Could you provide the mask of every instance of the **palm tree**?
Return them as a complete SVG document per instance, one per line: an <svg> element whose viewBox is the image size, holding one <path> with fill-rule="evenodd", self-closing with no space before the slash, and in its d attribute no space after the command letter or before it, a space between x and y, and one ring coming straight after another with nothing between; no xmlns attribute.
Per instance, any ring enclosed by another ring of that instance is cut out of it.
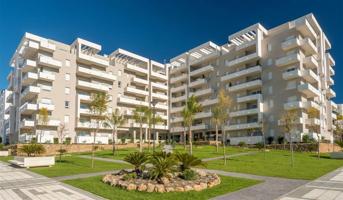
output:
<svg viewBox="0 0 343 200"><path fill-rule="evenodd" d="M107 110L108 107L109 97L106 93L93 93L91 96L90 109L93 114L91 117L91 119L95 120L97 125L95 131L93 135L92 157L92 168L94 168L94 155L96 147L95 148L96 136L100 128L101 122L106 118L104 115Z"/></svg>
<svg viewBox="0 0 343 200"><path fill-rule="evenodd" d="M116 141L115 139L117 135L117 129L118 127L123 125L126 121L125 116L120 113L119 109L115 109L115 112L113 112L109 115L106 118L105 126L111 127L112 129L112 149L113 157L115 154L115 145Z"/></svg>
<svg viewBox="0 0 343 200"><path fill-rule="evenodd" d="M201 104L198 103L196 98L193 94L192 96L188 98L185 106L183 110L182 111L182 115L184 120L184 124L188 127L189 137L189 142L190 148L189 152L191 156L192 154L192 132L191 127L193 123L195 114L198 112L199 112L203 109L202 108Z"/></svg>
<svg viewBox="0 0 343 200"><path fill-rule="evenodd" d="M49 112L47 108L43 107L44 108L40 108L38 112L39 124L43 126L46 126L49 120ZM41 142L41 139L43 134L43 130L42 129L39 137L39 142Z"/></svg>
<svg viewBox="0 0 343 200"><path fill-rule="evenodd" d="M133 117L136 122L140 124L140 144L139 151L142 152L143 150L143 141L142 143L143 137L143 124L146 123L147 123L147 113L149 109L148 107L140 106L141 107L137 107L134 111Z"/></svg>
<svg viewBox="0 0 343 200"><path fill-rule="evenodd" d="M147 162L149 157L143 152L134 152L129 154L124 158L124 162L125 161L133 165L135 170L135 174L136 172L137 176L140 176L142 174L145 162Z"/></svg>
<svg viewBox="0 0 343 200"><path fill-rule="evenodd" d="M175 155L176 159L180 164L180 171L182 172L188 169L190 169L197 166L205 166L205 163L200 159L192 155L190 155L186 153L178 153L176 154Z"/></svg>
<svg viewBox="0 0 343 200"><path fill-rule="evenodd" d="M152 126L157 124L158 123L162 122L164 120L158 115L154 115L154 111L150 108L147 108L144 114L147 120L148 126L148 151L150 151L151 135ZM155 151L156 130L152 130L154 131L154 135L153 139L154 139L153 147L153 151Z"/></svg>

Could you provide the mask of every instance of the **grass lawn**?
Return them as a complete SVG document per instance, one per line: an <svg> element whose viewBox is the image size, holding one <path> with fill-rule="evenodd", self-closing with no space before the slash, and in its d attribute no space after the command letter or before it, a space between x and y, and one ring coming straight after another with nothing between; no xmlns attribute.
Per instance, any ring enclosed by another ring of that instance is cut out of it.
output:
<svg viewBox="0 0 343 200"><path fill-rule="evenodd" d="M58 162L58 157L56 157L56 163L53 167L48 167L30 168L30 171L49 177L65 176L78 174L105 171L120 169L127 169L131 168L131 166L126 164L121 164L108 162L100 161L95 160L94 168L91 168L91 160L89 159L85 159L74 156L64 156L62 162Z"/></svg>
<svg viewBox="0 0 343 200"><path fill-rule="evenodd" d="M68 180L64 182L66 183L111 200L126 200L141 199L158 200L165 199L163 200L188 199L209 199L213 197L225 194L231 192L239 190L243 188L251 186L255 184L259 183L259 181L253 180L221 176L221 184L210 189L198 192L193 191L189 192L183 192L177 193L173 192L169 193L152 193L133 191L127 191L123 189L117 188L104 183L101 180L101 175L96 177L86 178L84 179Z"/></svg>
<svg viewBox="0 0 343 200"><path fill-rule="evenodd" d="M193 146L193 155L199 158L209 158L223 156L223 149L224 148L220 147L218 153L216 151L216 147L214 146L206 145L203 145L199 146ZM124 159L124 157L130 153L137 151L138 151L138 148L129 148L125 149L121 149L117 150L115 156L113 156L112 151L113 150L109 150L97 151L96 154L97 157L107 158L111 158L120 160ZM250 149L235 147L227 147L226 149L227 155L233 154L250 151L255 151L254 149ZM188 148L186 151L182 145L177 145L174 150L174 152L188 152ZM88 152L86 153L82 153L82 155L92 155L90 154L92 153ZM144 151L148 152L148 148L145 148ZM160 148L157 149L160 150Z"/></svg>
<svg viewBox="0 0 343 200"><path fill-rule="evenodd" d="M13 160L13 156L1 156L0 159L0 161L7 162L9 160Z"/></svg>
<svg viewBox="0 0 343 200"><path fill-rule="evenodd" d="M273 150L266 153L266 158L265 160L263 151L253 155L249 155L230 158L226 166L223 165L224 160L209 161L207 167L209 169L215 169L227 171L253 174L267 176L281 177L295 179L304 179L311 180L319 177L333 170L343 166L343 160L330 159L327 154L323 154L322 158L318 159L315 153L294 153L294 167L292 168L290 163L291 159L289 151L281 151Z"/></svg>

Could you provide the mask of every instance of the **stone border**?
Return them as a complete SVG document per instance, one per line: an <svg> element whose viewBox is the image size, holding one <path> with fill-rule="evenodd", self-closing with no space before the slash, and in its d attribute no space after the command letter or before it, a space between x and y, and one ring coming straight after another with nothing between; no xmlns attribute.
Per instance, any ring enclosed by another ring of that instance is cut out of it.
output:
<svg viewBox="0 0 343 200"><path fill-rule="evenodd" d="M142 179L137 179L123 180L124 175L108 174L103 177L102 181L114 187L118 187L130 191L134 190L144 192L156 192L160 193L171 192L178 192L197 191L201 191L205 189L211 188L221 183L220 177L216 174L202 171L197 171L198 175L198 179L190 181L184 180L176 176L170 179L162 178L162 184L154 180Z"/></svg>

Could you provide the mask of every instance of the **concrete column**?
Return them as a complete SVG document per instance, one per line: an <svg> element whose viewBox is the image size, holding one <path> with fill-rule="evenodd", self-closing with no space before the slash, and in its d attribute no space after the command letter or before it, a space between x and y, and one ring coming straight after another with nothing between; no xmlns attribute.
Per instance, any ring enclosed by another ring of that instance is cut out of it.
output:
<svg viewBox="0 0 343 200"><path fill-rule="evenodd" d="M136 130L134 130L133 133L133 141L135 144L136 140Z"/></svg>
<svg viewBox="0 0 343 200"><path fill-rule="evenodd" d="M148 128L145 129L144 141L147 141L148 139Z"/></svg>
<svg viewBox="0 0 343 200"><path fill-rule="evenodd" d="M156 141L154 142L158 143L159 141L159 134L160 133L156 132Z"/></svg>

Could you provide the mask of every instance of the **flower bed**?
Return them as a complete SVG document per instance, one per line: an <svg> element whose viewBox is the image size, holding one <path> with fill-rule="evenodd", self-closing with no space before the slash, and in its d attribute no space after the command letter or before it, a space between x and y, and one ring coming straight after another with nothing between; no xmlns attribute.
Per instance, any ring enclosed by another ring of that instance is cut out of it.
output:
<svg viewBox="0 0 343 200"><path fill-rule="evenodd" d="M212 173L207 173L203 171L197 170L196 172L198 176L195 180L185 180L179 177L180 174L176 173L174 174L170 174L168 178L166 177L162 178L160 181L140 178L125 179L125 175L132 172L120 172L116 174L108 174L104 176L102 180L106 183L112 186L119 187L128 190L135 190L145 192L157 192L161 193L168 192L185 192L194 190L195 191L199 191L216 186L216 185L220 184L220 178L216 174Z"/></svg>

